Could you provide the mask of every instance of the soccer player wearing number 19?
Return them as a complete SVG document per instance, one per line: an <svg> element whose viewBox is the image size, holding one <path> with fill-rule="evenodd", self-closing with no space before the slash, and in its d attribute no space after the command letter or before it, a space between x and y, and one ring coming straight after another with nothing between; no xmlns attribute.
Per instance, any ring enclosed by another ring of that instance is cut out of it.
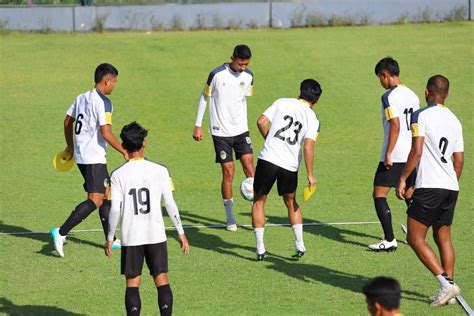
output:
<svg viewBox="0 0 474 316"><path fill-rule="evenodd" d="M300 258L306 251L303 239L302 211L296 201L295 195L298 181L298 169L302 157L301 148L303 144L303 153L307 174L308 183L311 187L316 184L316 179L313 174L314 145L319 132L320 125L315 113L311 109L318 100L322 92L321 88L318 82L312 79L306 79L301 83L299 98L284 98L276 100L258 119L257 124L260 132L265 139L264 147L259 154L254 181L254 202L252 210L252 222L256 239L257 257L258 261L266 259L266 252L263 240L265 221L265 205L267 197L275 181L277 182L278 194L282 196L288 211L288 215L295 237L295 253L293 257Z"/></svg>
<svg viewBox="0 0 474 316"><path fill-rule="evenodd" d="M443 306L461 291L453 281L455 259L453 246L451 240L451 226L459 190L459 180L461 176L464 162L464 148L461 124L458 119L444 104L449 88L449 80L440 74L429 78L425 92L427 106L414 113L411 122L411 129L413 137L412 146L406 165L401 176L396 195L401 199L405 190L405 179L416 169L417 175L413 200L407 211L408 242L424 265L429 269L439 282L441 289L432 302L430 306ZM439 251L441 260L437 258L436 254L426 241L427 230L433 226L433 236Z"/></svg>
<svg viewBox="0 0 474 316"><path fill-rule="evenodd" d="M415 111L419 109L419 99L415 93L406 86L402 84L399 76L400 70L397 61L390 57L386 57L379 61L375 68L375 73L379 79L380 83L386 91L382 97L382 120L384 132L384 136L381 156L374 179L373 199L376 212L382 226L384 234L384 238L378 243L369 245L369 249L376 251L393 251L397 249L397 242L394 236L391 217L391 212L386 199L391 188L397 187L400 176L407 159L411 147L410 118ZM408 189L405 195L405 200L408 205L414 188L414 174L407 178L407 185Z"/></svg>
<svg viewBox="0 0 474 316"><path fill-rule="evenodd" d="M67 234L97 208L99 208L99 214L106 237L108 232L108 215L110 211L110 200L108 200L108 187L109 177L107 169L106 149L108 144L121 153L125 159L129 159L127 154L112 132L112 104L107 95L111 94L117 81L118 71L113 65L105 63L97 66L94 77L95 88L79 95L67 111L64 121L64 133L67 146L66 151L73 155L84 180L84 189L87 193L87 199L76 206L70 215L61 227L52 228L50 232L56 250L60 257L64 257L63 246ZM120 241L116 240L113 248L120 248Z"/></svg>
<svg viewBox="0 0 474 316"><path fill-rule="evenodd" d="M143 129L138 123L134 122L123 127L120 136L131 160L112 172L111 181L112 207L110 213L110 227L104 251L109 258L112 254L112 246L115 231L121 217L121 224L120 228L122 245L121 254L121 273L126 277L126 287L125 302L127 315L140 315L141 305L139 289L143 264L145 259L158 291L158 304L161 315L172 315L173 297L168 278L168 260L166 236L162 213L161 202L162 196L167 211L178 233L181 248L185 254L189 252L189 246L179 216L179 212L173 197L173 185L167 168L163 166L144 159L144 150L146 143L147 130Z"/></svg>

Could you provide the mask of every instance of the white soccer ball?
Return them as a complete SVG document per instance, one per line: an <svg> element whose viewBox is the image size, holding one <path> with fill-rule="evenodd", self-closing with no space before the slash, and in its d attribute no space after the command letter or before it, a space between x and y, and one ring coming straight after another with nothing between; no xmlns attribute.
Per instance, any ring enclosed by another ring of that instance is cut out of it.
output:
<svg viewBox="0 0 474 316"><path fill-rule="evenodd" d="M253 188L254 178L250 177L242 181L240 188L240 192L243 198L248 201L253 201L254 197L254 192Z"/></svg>

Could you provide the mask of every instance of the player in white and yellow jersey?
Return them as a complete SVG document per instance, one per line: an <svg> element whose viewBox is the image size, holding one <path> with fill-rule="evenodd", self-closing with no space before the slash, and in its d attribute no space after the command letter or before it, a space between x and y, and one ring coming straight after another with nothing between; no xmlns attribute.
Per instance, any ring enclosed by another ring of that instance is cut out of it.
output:
<svg viewBox="0 0 474 316"><path fill-rule="evenodd" d="M406 188L405 180L416 169L417 178L412 202L409 206L407 212L408 242L424 265L429 269L439 282L441 289L432 302L431 306L441 306L445 304L461 291L454 281L454 250L451 240L451 229L459 188L458 182L461 176L464 163L464 147L461 122L444 104L449 92L449 80L440 74L429 78L425 92L427 106L413 114L411 122L411 129L413 137L413 144L405 167L401 176L396 195L400 198L404 195ZM441 262L426 240L427 230L433 226L433 235L440 254Z"/></svg>
<svg viewBox="0 0 474 316"><path fill-rule="evenodd" d="M415 111L419 109L419 99L415 93L407 87L403 85L399 77L400 70L397 61L390 57L386 57L378 62L375 68L375 74L377 75L382 86L387 90L382 97L382 121L384 132L384 137L381 156L374 179L373 199L377 215L381 223L384 233L384 239L376 244L369 245L369 249L376 251L392 251L397 249L397 242L394 236L391 217L391 212L387 202L387 197L391 187L395 188L398 184L399 179L406 162L411 146L410 121L411 116ZM413 190L414 180L414 175L407 179L408 186L412 189L407 190L405 198L408 205Z"/></svg>
<svg viewBox="0 0 474 316"><path fill-rule="evenodd" d="M111 257L114 233L121 218L120 228L122 245L121 252L121 273L126 277L126 285L125 302L127 315L140 315L141 303L139 292L143 264L145 260L156 285L158 293L158 304L161 315L172 315L173 297L168 278L168 258L165 228L162 213L161 202L163 198L166 209L178 233L181 248L185 254L189 252L189 245L180 220L179 212L173 197L173 183L167 168L144 158L145 138L149 132L135 122L133 122L123 127L120 136L122 140L123 147L127 150L130 160L112 172L111 177L111 188L112 206L109 219L110 227L105 248L106 255Z"/></svg>
<svg viewBox="0 0 474 316"><path fill-rule="evenodd" d="M77 205L61 227L52 228L50 232L57 252L60 257L64 257L63 246L67 234L98 207L105 236L108 232L108 215L110 211L110 201L107 194L109 178L106 162L106 149L108 144L118 151L127 159L127 154L112 132L112 104L107 95L111 94L117 81L118 71L113 65L105 63L99 65L95 71L95 88L79 95L67 111L64 123L64 133L67 145L66 151L73 155L84 180L84 189L87 193L87 199ZM120 248L120 241L116 240L114 248Z"/></svg>
<svg viewBox="0 0 474 316"><path fill-rule="evenodd" d="M288 210L288 215L295 237L295 252L294 257L300 258L306 251L303 239L302 211L295 199L297 186L299 165L303 155L307 173L308 184L312 186L316 184L316 179L313 174L314 144L319 133L320 125L315 113L311 109L318 100L322 92L320 84L312 79L306 79L301 83L299 98L284 98L276 100L260 117L257 122L258 128L265 140L264 146L259 155L254 180L254 202L252 210L252 221L256 238L257 260L264 260L266 256L266 250L264 245L265 207L266 199L275 181L277 182L278 194L283 197L284 202Z"/></svg>
<svg viewBox="0 0 474 316"><path fill-rule="evenodd" d="M241 161L244 174L248 177L254 177L253 154L251 141L248 130L246 97L251 96L253 92L253 74L248 68L251 56L251 49L246 45L237 45L231 57L231 62L216 68L210 73L203 92L200 98L193 135L194 140L201 141L203 137L201 126L207 103L209 103L210 131L212 136L216 155L215 162L221 164L222 174L221 192L227 217L227 230L236 232L237 228L233 207L233 198L232 183L235 172L233 153L235 151L235 158Z"/></svg>

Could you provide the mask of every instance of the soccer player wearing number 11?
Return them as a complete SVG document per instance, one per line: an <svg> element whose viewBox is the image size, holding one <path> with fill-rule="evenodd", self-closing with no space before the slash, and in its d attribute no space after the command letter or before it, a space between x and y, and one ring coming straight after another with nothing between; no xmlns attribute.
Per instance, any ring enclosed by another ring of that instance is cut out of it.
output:
<svg viewBox="0 0 474 316"><path fill-rule="evenodd" d="M276 180L278 193L282 197L288 210L288 215L295 237L295 253L292 257L302 257L306 251L303 239L302 211L295 199L298 179L298 170L302 155L301 147L304 146L303 153L309 186L316 185L316 179L313 174L314 145L319 132L320 123L315 114L311 109L318 100L322 92L320 84L312 79L307 79L301 82L299 98L282 98L275 101L258 119L257 124L260 132L265 139L264 147L259 154L254 181L254 202L252 210L252 222L256 239L257 257L258 261L266 259L266 252L263 240L265 221L265 205L267 196Z"/></svg>

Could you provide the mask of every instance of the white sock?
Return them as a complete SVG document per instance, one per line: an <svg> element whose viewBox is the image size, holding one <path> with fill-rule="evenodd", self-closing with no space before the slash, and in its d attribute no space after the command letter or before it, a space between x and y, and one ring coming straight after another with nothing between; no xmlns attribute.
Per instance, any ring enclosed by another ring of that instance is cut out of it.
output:
<svg viewBox="0 0 474 316"><path fill-rule="evenodd" d="M236 220L234 215L233 204L233 198L229 199L224 199L224 204L227 220L227 225L231 225L236 224Z"/></svg>
<svg viewBox="0 0 474 316"><path fill-rule="evenodd" d="M257 254L262 254L266 252L263 240L264 238L264 227L260 227L262 228L254 228L254 230L256 241Z"/></svg>
<svg viewBox="0 0 474 316"><path fill-rule="evenodd" d="M303 236L303 225L301 224L294 224L296 225L292 225L293 233L294 231L295 241L295 245L297 250L302 251L306 251L306 249L304 245Z"/></svg>
<svg viewBox="0 0 474 316"><path fill-rule="evenodd" d="M437 275L436 277L440 284L443 289L445 288L449 288L454 285L449 283L449 282L444 276L440 274L441 275Z"/></svg>

